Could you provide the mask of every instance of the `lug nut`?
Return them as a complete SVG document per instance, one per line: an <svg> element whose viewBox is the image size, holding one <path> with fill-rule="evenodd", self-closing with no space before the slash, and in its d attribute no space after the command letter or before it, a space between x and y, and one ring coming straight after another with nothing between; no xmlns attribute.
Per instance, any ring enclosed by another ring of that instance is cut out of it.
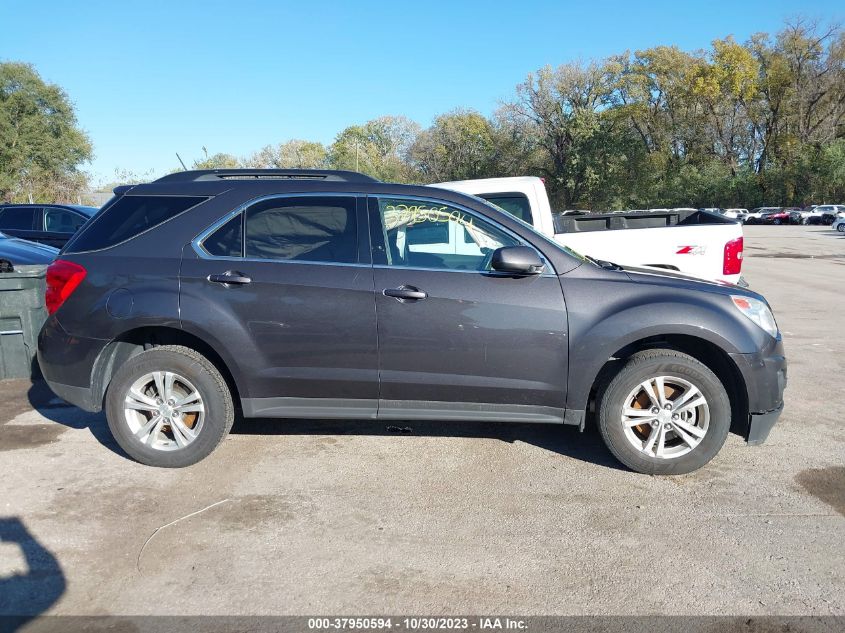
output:
<svg viewBox="0 0 845 633"><path fill-rule="evenodd" d="M656 406L651 409L651 411L654 415L655 414L659 413L659 409Z"/></svg>

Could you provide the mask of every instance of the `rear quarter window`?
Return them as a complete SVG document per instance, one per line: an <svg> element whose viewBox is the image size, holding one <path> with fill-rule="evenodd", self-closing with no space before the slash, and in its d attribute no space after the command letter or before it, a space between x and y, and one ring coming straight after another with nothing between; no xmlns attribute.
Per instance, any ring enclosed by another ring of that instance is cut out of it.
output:
<svg viewBox="0 0 845 633"><path fill-rule="evenodd" d="M128 196L122 197L106 208L82 229L80 233L67 245L66 252L77 252L99 250L113 246L126 241L167 221L206 200L206 197L190 196Z"/></svg>

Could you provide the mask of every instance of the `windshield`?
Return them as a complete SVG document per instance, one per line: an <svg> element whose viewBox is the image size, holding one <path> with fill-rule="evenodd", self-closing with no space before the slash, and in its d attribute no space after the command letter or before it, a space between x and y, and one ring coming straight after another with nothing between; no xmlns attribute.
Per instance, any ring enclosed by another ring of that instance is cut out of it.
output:
<svg viewBox="0 0 845 633"><path fill-rule="evenodd" d="M565 245L560 243L538 231L533 225L507 211L507 209L503 208L489 200L470 194L464 194L476 200L501 212L505 212L540 239L552 246L567 253L570 256L582 262L591 261L587 257Z"/></svg>

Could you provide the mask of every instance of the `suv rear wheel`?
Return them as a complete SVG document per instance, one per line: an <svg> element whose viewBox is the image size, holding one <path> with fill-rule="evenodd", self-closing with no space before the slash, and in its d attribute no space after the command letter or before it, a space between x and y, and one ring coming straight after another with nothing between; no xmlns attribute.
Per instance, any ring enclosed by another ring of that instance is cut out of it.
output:
<svg viewBox="0 0 845 633"><path fill-rule="evenodd" d="M116 372L107 390L105 406L109 427L118 444L133 458L144 464L161 467L182 467L196 463L211 453L228 433L233 423L234 409L230 392L221 374L205 357L193 350L182 346L162 346L147 350L131 358Z"/></svg>
<svg viewBox="0 0 845 633"><path fill-rule="evenodd" d="M680 474L692 472L709 462L720 451L730 429L731 413L729 398L720 380L709 368L690 356L666 349L640 352L629 358L623 368L608 384L598 398L598 423L601 434L610 451L625 465L638 472L650 474Z"/></svg>

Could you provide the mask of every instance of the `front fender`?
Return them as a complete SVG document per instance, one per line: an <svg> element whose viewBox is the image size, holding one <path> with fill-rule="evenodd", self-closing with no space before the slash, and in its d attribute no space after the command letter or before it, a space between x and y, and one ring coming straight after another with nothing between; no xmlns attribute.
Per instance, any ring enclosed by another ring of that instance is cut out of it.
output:
<svg viewBox="0 0 845 633"><path fill-rule="evenodd" d="M732 307L730 297L724 292L711 292L697 288L666 287L656 283L635 283L623 275L598 274L591 277L575 277L562 279L567 304L570 336L570 367L566 409L585 410L595 380L605 363L623 349L645 339L683 335L711 343L728 355L753 353L762 348L764 332Z"/></svg>

